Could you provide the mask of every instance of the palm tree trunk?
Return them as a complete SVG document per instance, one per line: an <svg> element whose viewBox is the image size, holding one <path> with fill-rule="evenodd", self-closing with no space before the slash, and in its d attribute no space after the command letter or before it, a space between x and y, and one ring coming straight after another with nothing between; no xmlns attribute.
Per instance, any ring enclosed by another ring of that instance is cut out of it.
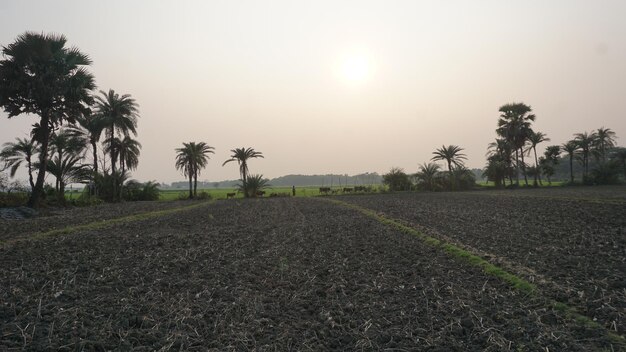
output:
<svg viewBox="0 0 626 352"><path fill-rule="evenodd" d="M192 184L193 172L189 172L189 199L192 199L193 197Z"/></svg>
<svg viewBox="0 0 626 352"><path fill-rule="evenodd" d="M28 202L28 206L32 208L38 208L40 199L43 192L43 187L45 179L45 174L47 165L48 157L48 149L50 133L49 122L49 118L46 112L41 115L40 125L43 129L43 139L41 142L41 146L39 158L39 168L37 178L35 185Z"/></svg>
<svg viewBox="0 0 626 352"><path fill-rule="evenodd" d="M525 164L523 152L520 147L521 156L522 168L523 176L524 174L525 185L528 186L528 181L525 166Z"/></svg>
<svg viewBox="0 0 626 352"><path fill-rule="evenodd" d="M570 170L571 182L573 185L574 181L573 166L573 154L570 154Z"/></svg>
<svg viewBox="0 0 626 352"><path fill-rule="evenodd" d="M193 194L194 192L194 197L197 197L197 171L198 170L194 171L194 189Z"/></svg>
<svg viewBox="0 0 626 352"><path fill-rule="evenodd" d="M454 190L453 172L452 171L451 161L449 160L448 159L448 164L450 179L450 190Z"/></svg>
<svg viewBox="0 0 626 352"><path fill-rule="evenodd" d="M542 187L542 182L540 169L538 165L538 160L536 152L536 148L537 147L533 146L534 155L535 159L535 166L537 171L535 177L535 184L537 181L537 177L539 181L539 183Z"/></svg>
<svg viewBox="0 0 626 352"><path fill-rule="evenodd" d="M97 146L96 141L92 140L91 142L93 153L93 161L94 169L93 167L94 175L98 173L97 153Z"/></svg>
<svg viewBox="0 0 626 352"><path fill-rule="evenodd" d="M32 167L31 157L30 155L26 158L28 166L29 183L31 187L31 191L32 193L35 187L34 180L33 182Z"/></svg>
<svg viewBox="0 0 626 352"><path fill-rule="evenodd" d="M519 186L519 160L518 149L515 149L515 167L516 181L516 185Z"/></svg>

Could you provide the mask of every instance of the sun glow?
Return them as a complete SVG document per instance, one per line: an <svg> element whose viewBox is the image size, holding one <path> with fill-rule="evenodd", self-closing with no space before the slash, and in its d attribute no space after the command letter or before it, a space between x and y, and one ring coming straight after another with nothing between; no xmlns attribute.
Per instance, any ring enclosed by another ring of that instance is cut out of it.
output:
<svg viewBox="0 0 626 352"><path fill-rule="evenodd" d="M354 52L342 56L340 59L336 69L338 75L341 80L350 85L360 85L366 82L371 76L373 68L372 62L366 54L358 52Z"/></svg>

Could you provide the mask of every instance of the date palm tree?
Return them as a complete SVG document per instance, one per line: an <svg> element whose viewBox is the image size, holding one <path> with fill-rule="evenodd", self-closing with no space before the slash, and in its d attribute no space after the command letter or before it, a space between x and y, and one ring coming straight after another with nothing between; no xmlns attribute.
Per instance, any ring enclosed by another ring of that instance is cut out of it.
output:
<svg viewBox="0 0 626 352"><path fill-rule="evenodd" d="M183 148L176 148L177 155L175 164L176 168L182 171L183 175L189 178L189 198L192 199L197 193L197 179L201 169L205 168L208 163L209 158L208 154L214 154L214 148L203 142L195 143L197 142L191 142L187 143L183 143Z"/></svg>
<svg viewBox="0 0 626 352"><path fill-rule="evenodd" d="M519 186L519 170L521 165L525 180L525 184L528 185L527 176L525 170L525 165L523 149L526 144L528 137L532 132L531 123L535 121L536 117L532 112L531 107L523 103L513 103L504 105L499 108L500 116L498 123L497 133L511 143L515 152L516 182Z"/></svg>
<svg viewBox="0 0 626 352"><path fill-rule="evenodd" d="M29 183L32 191L34 190L35 186L33 179L33 157L38 153L38 148L34 142L25 138L17 138L15 142L11 142L5 143L3 148L0 152L0 158L4 163L6 168L10 168L10 177L14 177L19 167L25 162L28 171L29 179Z"/></svg>
<svg viewBox="0 0 626 352"><path fill-rule="evenodd" d="M575 140L571 140L564 144L562 146L563 151L567 153L569 157L570 173L570 183L574 183L573 161L575 155L579 148L578 144Z"/></svg>
<svg viewBox="0 0 626 352"><path fill-rule="evenodd" d="M419 166L419 170L416 174L416 177L423 182L425 189L431 191L435 190L435 182L437 174L440 172L440 165L433 163L425 163Z"/></svg>
<svg viewBox="0 0 626 352"><path fill-rule="evenodd" d="M576 133L574 141L576 142L579 148L579 156L583 167L584 177L587 177L588 173L589 162L589 158L595 143L596 139L596 134L594 133L589 134L586 132L581 133Z"/></svg>
<svg viewBox="0 0 626 352"><path fill-rule="evenodd" d="M94 174L98 174L98 143L105 128L105 120L100 115L94 114L90 114L88 115L77 117L77 124L70 127L70 131L73 135L87 140L90 145L91 145L93 162L93 170Z"/></svg>
<svg viewBox="0 0 626 352"><path fill-rule="evenodd" d="M540 143L551 140L544 134L545 133L532 131L531 132L528 137L528 140L530 144L527 149L527 154L530 155L530 151L532 150L534 154L535 161L534 184L536 185L538 180L540 185L542 184L541 175L541 169L540 169L537 155L536 150L536 146Z"/></svg>
<svg viewBox="0 0 626 352"><path fill-rule="evenodd" d="M230 162L237 161L239 168L242 181L245 184L247 180L247 176L249 172L248 165L248 160L252 158L264 158L261 152L257 152L252 148L238 148L231 150L232 154L230 159L226 160L222 165L223 166ZM244 192L244 196L246 197L250 196Z"/></svg>
<svg viewBox="0 0 626 352"><path fill-rule="evenodd" d="M100 91L101 95L96 97L96 112L104 125L107 135L107 139L109 143L115 142L116 133L128 136L132 133L135 137L137 134L137 122L139 115L138 105L134 99L128 94L120 95L116 93L112 88L108 92ZM117 155L115 153L117 147L113 146L108 149L114 154L110 154L111 160L111 170L114 174L116 170Z"/></svg>
<svg viewBox="0 0 626 352"><path fill-rule="evenodd" d="M451 189L455 188L454 187L453 165L458 167L463 165L462 161L467 159L465 154L461 153L464 149L458 146L454 145L450 145L448 146L442 145L442 147L437 149L433 153L435 156L431 158L432 161L445 160L447 163L450 177Z"/></svg>
<svg viewBox="0 0 626 352"><path fill-rule="evenodd" d="M140 155L141 145L138 141L129 136L125 136L124 138L119 141L118 148L120 167L123 172L127 170L133 170L137 168L139 155Z"/></svg>
<svg viewBox="0 0 626 352"><path fill-rule="evenodd" d="M55 189L57 192L58 200L61 204L65 203L65 187L68 183L83 182L90 178L91 172L89 165L83 164L81 162L82 158L80 156L72 154L67 154L62 159L58 156L54 156L48 161L47 170L50 174L54 175L58 179Z"/></svg>
<svg viewBox="0 0 626 352"><path fill-rule="evenodd" d="M82 138L82 136L74 134L70 129L61 129L58 131L53 133L50 138L51 157L56 153L57 162L59 165L66 161L65 155L77 156L76 157L82 160L82 155L86 147L86 139ZM63 174L59 173L55 174L56 180L56 189L58 192ZM47 171L51 171L49 168Z"/></svg>
<svg viewBox="0 0 626 352"><path fill-rule="evenodd" d="M594 144L597 151L598 156L603 162L606 161L607 151L611 148L615 146L616 133L609 128L600 127L602 128L597 129L595 133L595 139Z"/></svg>
<svg viewBox="0 0 626 352"><path fill-rule="evenodd" d="M37 141L40 141L37 179L28 202L29 207L38 207L43 190L48 159L49 138L53 130L65 122L75 123L76 117L89 113L89 106L93 100L90 93L95 87L94 77L84 68L92 63L89 57L74 47L66 47L67 39L61 35L27 32L17 37L16 41L3 48L4 60L0 61L0 103L9 118L23 114L38 115L41 132Z"/></svg>

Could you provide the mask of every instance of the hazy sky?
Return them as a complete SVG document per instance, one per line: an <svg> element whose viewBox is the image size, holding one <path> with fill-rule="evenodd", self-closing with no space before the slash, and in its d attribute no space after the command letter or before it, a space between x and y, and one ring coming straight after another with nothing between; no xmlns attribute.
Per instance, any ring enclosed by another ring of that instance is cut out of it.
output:
<svg viewBox="0 0 626 352"><path fill-rule="evenodd" d="M234 147L253 147L267 157L250 162L250 171L272 177L289 174L384 172L394 165L413 173L442 144L456 144L466 149L469 167L484 167L486 146L494 139L499 106L509 102L523 102L531 105L538 118L533 128L547 133L553 143L562 144L575 133L607 126L617 132L619 145L626 145L626 20L626 1L553 0L549 1L208 1L47 1L1 0L0 5L0 45L5 46L25 31L60 33L94 60L90 70L95 76L99 89L131 94L140 103L139 140L144 145L135 179L168 182L184 179L174 167L175 148L188 141L204 141L217 149L201 179L215 180L239 178L236 164L221 165ZM21 116L9 120L0 111L0 144L27 134L35 116Z"/></svg>

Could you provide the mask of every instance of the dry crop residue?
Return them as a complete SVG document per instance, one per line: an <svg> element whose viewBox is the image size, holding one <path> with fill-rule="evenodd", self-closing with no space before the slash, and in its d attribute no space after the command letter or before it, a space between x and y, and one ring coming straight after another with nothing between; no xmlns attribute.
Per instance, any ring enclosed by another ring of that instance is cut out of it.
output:
<svg viewBox="0 0 626 352"><path fill-rule="evenodd" d="M159 218L121 224L105 229L26 242L17 242L0 249L0 348L70 350L226 350L313 350L396 349L434 351L568 350L585 351L611 347L601 331L576 324L551 311L541 297L523 295L506 284L409 236L349 209L311 198L281 198L256 200L224 201Z"/></svg>

